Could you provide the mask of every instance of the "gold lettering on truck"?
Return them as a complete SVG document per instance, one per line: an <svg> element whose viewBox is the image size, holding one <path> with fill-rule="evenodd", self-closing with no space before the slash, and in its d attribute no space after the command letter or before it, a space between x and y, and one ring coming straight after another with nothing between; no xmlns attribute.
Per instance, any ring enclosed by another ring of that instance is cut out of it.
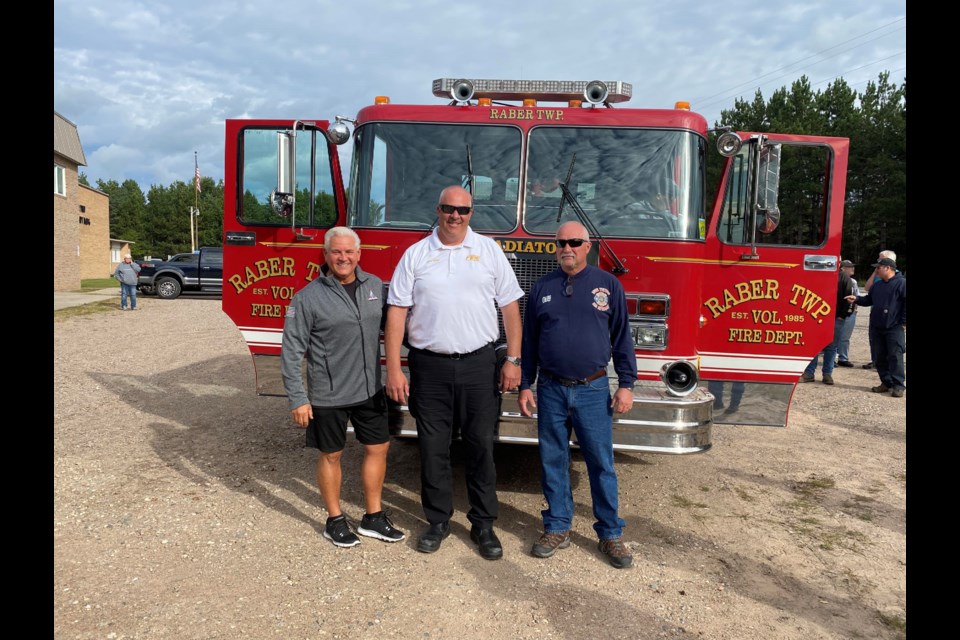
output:
<svg viewBox="0 0 960 640"><path fill-rule="evenodd" d="M519 108L504 108L500 109L494 108L489 111L489 119L494 120L527 120L550 121L562 121L564 113L563 109L541 109Z"/></svg>

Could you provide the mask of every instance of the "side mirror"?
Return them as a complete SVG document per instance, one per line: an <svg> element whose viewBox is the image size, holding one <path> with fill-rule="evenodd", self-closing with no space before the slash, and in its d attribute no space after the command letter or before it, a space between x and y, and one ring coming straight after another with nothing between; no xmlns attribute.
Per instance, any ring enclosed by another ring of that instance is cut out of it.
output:
<svg viewBox="0 0 960 640"><path fill-rule="evenodd" d="M277 145L277 188L270 194L270 205L275 213L284 218L289 218L292 214L295 201L296 175L296 130L278 132Z"/></svg>
<svg viewBox="0 0 960 640"><path fill-rule="evenodd" d="M772 209L759 209L757 212L757 229L760 233L769 234L776 230L780 221L780 210L775 207Z"/></svg>

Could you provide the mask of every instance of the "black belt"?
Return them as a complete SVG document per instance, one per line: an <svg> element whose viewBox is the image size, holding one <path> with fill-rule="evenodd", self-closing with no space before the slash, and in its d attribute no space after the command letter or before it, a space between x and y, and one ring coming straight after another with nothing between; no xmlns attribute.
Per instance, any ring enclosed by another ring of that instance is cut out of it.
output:
<svg viewBox="0 0 960 640"><path fill-rule="evenodd" d="M560 377L546 370L540 369L540 375L544 376L564 386L573 386L584 385L600 378L606 375L606 369L602 369L582 379L573 379Z"/></svg>
<svg viewBox="0 0 960 640"><path fill-rule="evenodd" d="M409 347L409 350L415 351L426 355L443 358L458 360L474 356L493 348L495 343L491 342L473 351L466 353L456 353L450 354L440 353L418 348Z"/></svg>

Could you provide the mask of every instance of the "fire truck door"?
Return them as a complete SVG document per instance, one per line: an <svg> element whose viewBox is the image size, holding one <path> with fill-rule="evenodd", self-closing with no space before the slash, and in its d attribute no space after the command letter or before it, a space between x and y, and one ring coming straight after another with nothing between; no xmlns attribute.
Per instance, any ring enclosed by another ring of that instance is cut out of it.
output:
<svg viewBox="0 0 960 640"><path fill-rule="evenodd" d="M258 395L284 395L279 363L285 312L294 294L314 278L323 262L323 242L326 229L345 222L345 196L336 145L327 137L328 121L227 120L224 189L224 259L222 308L238 327L254 359Z"/></svg>
<svg viewBox="0 0 960 640"><path fill-rule="evenodd" d="M848 147L847 139L766 134L739 134L744 141L738 152L728 158L723 180L708 224L705 269L700 301L701 332L698 346L702 378L716 398L713 422L785 426L788 406L797 381L810 360L833 339Z"/></svg>

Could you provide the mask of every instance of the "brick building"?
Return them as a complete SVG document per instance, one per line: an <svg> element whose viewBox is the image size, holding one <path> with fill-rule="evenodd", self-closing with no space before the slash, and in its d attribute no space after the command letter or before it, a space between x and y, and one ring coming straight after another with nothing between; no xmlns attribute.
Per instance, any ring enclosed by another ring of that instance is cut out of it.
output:
<svg viewBox="0 0 960 640"><path fill-rule="evenodd" d="M86 166L86 160L75 124L54 111L54 290L59 291L79 289L81 279L110 277L117 262L112 262L109 216L109 196L97 189L78 184L79 166Z"/></svg>

